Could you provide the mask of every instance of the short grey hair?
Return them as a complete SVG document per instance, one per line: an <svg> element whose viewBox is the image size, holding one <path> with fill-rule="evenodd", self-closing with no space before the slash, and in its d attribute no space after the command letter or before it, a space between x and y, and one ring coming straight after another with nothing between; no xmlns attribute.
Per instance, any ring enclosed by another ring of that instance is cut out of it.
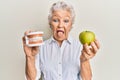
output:
<svg viewBox="0 0 120 80"><path fill-rule="evenodd" d="M64 10L69 11L71 15L72 23L74 23L75 16L75 12L73 6L70 4L64 1L59 1L55 3L54 3L50 9L50 11L48 16L49 24L52 18L53 12L57 10Z"/></svg>

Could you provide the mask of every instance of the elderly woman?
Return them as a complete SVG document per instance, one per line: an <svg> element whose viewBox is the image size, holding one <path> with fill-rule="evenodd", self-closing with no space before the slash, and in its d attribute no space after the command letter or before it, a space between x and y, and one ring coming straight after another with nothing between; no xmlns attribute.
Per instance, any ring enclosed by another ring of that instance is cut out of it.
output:
<svg viewBox="0 0 120 80"><path fill-rule="evenodd" d="M27 80L37 80L41 78L43 79L41 80L91 80L92 76L92 73L89 61L89 59L93 58L98 50L100 46L99 47L99 42L96 40L89 45L92 47L90 47L86 44L85 44L82 46L79 41L76 40L69 36L69 33L72 27L72 25L74 21L75 14L72 6L69 4L62 1L63 2L58 2L53 4L50 10L50 13L48 17L49 21L50 27L52 30L53 34L51 38L43 42L45 44L40 47L30 47L26 46L24 36L23 38L23 42L24 50L26 57L26 76ZM30 32L28 31L24 33L27 34Z"/></svg>

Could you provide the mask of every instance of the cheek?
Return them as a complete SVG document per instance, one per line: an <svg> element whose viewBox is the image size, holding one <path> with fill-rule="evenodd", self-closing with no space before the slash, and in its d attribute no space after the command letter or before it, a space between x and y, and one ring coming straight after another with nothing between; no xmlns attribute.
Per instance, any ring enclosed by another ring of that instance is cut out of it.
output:
<svg viewBox="0 0 120 80"><path fill-rule="evenodd" d="M65 27L66 31L70 32L69 31L71 30L72 26L72 25L70 24Z"/></svg>
<svg viewBox="0 0 120 80"><path fill-rule="evenodd" d="M53 31L56 29L56 25L51 23L51 25L50 26Z"/></svg>
<svg viewBox="0 0 120 80"><path fill-rule="evenodd" d="M53 29L57 28L58 24L56 23L51 23L51 25L53 28Z"/></svg>
<svg viewBox="0 0 120 80"><path fill-rule="evenodd" d="M52 31L55 32L56 31L56 27L55 26L51 26Z"/></svg>

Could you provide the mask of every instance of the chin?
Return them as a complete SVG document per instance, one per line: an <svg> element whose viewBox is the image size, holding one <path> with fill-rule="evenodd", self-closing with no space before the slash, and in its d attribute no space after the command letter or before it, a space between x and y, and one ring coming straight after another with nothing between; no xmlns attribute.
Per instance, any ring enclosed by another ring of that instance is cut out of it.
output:
<svg viewBox="0 0 120 80"><path fill-rule="evenodd" d="M62 41L68 39L65 37L59 37L58 40Z"/></svg>

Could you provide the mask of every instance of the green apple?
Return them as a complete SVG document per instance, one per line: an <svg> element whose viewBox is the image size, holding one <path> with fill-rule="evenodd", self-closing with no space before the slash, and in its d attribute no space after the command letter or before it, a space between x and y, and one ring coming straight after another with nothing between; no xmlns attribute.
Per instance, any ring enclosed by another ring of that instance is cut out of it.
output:
<svg viewBox="0 0 120 80"><path fill-rule="evenodd" d="M91 45L89 44L95 40L95 34L91 31L84 31L79 34L79 39L82 44L88 43L87 44L89 45Z"/></svg>

